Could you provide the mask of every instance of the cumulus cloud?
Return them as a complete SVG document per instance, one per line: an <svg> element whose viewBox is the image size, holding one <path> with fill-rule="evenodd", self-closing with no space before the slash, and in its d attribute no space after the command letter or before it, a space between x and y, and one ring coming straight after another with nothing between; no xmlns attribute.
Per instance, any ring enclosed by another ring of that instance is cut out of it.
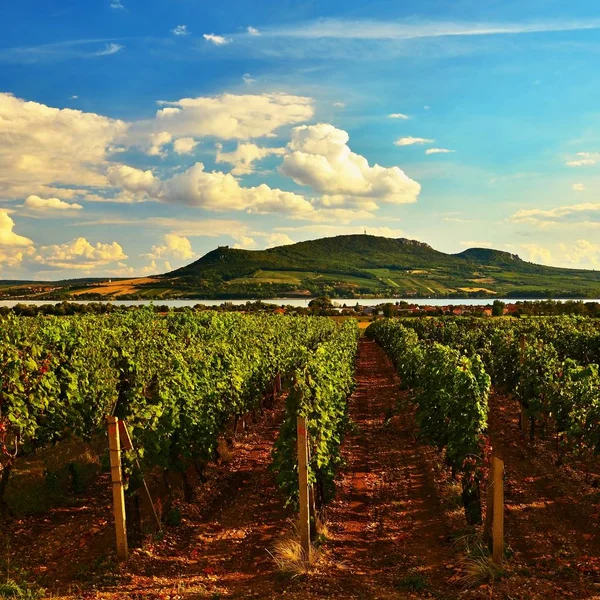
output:
<svg viewBox="0 0 600 600"><path fill-rule="evenodd" d="M566 162L566 165L571 167L588 166L594 165L600 162L600 152L577 152L575 158Z"/></svg>
<svg viewBox="0 0 600 600"><path fill-rule="evenodd" d="M128 130L128 123L92 113L86 113L79 110L53 108L34 102L28 102L3 92L0 97L0 195L9 198L21 198L29 194L24 191L28 188L38 194L41 187L59 184L74 186L101 186L106 184L105 171L108 155L114 145Z"/></svg>
<svg viewBox="0 0 600 600"><path fill-rule="evenodd" d="M149 128L156 132L167 131L174 137L197 137L212 136L222 139L248 139L268 136L284 125L292 125L312 118L314 111L312 98L279 93L269 94L224 94L212 97L185 98L171 102L162 101L158 103L164 107L157 111L155 121L138 123L135 128L142 133Z"/></svg>
<svg viewBox="0 0 600 600"><path fill-rule="evenodd" d="M582 183L574 183L572 186L573 191L576 191L581 192L585 191L585 185Z"/></svg>
<svg viewBox="0 0 600 600"><path fill-rule="evenodd" d="M425 138L408 136L400 138L393 143L397 146L408 146L418 144L425 144L432 143L436 140Z"/></svg>
<svg viewBox="0 0 600 600"><path fill-rule="evenodd" d="M272 155L281 155L285 154L285 148L270 148L260 147L252 143L240 143L235 150L230 152L222 152L222 145L217 145L216 163L227 163L235 165L231 172L234 175L242 175L252 173L254 169L255 162Z"/></svg>
<svg viewBox="0 0 600 600"><path fill-rule="evenodd" d="M587 263L593 266L597 266L600 262L600 244L593 243L584 239L580 239L575 242L573 246L569 247L565 244L560 244L560 248L563 253L565 262L576 264Z"/></svg>
<svg viewBox="0 0 600 600"><path fill-rule="evenodd" d="M193 138L187 137L177 139L173 143L173 148L174 152L180 155L191 154L198 144Z"/></svg>
<svg viewBox="0 0 600 600"><path fill-rule="evenodd" d="M454 153L455 151L450 149L442 148L430 148L424 151L426 155L445 153Z"/></svg>
<svg viewBox="0 0 600 600"><path fill-rule="evenodd" d="M395 119L400 119L405 120L409 119L408 115L401 113L393 113L388 115L388 118Z"/></svg>
<svg viewBox="0 0 600 600"><path fill-rule="evenodd" d="M290 245L295 243L287 234L281 233L274 233L270 234L266 234L263 236L265 241L265 247L268 248L277 247L286 245Z"/></svg>
<svg viewBox="0 0 600 600"><path fill-rule="evenodd" d="M191 242L185 237L172 233L168 233L163 236L163 244L153 246L149 254L145 255L149 258L156 260L157 259L175 258L181 260L186 260L194 258L196 255L192 249Z"/></svg>
<svg viewBox="0 0 600 600"><path fill-rule="evenodd" d="M46 212L55 212L76 211L83 210L82 206L76 203L70 203L63 201L56 197L50 198L43 198L32 194L25 201L23 206L28 209L35 211Z"/></svg>
<svg viewBox="0 0 600 600"><path fill-rule="evenodd" d="M143 194L148 192L156 184L156 178L150 169L145 171L121 164L122 165L114 165L109 168L107 172L109 182L113 185L124 189L135 194Z"/></svg>
<svg viewBox="0 0 600 600"><path fill-rule="evenodd" d="M550 264L552 260L552 255L550 250L538 244L534 243L529 243L527 244L521 244L521 249L526 252L527 259L531 262L545 264Z"/></svg>
<svg viewBox="0 0 600 600"><path fill-rule="evenodd" d="M153 156L159 156L164 158L167 154L163 147L168 144L172 142L172 137L170 133L165 131L160 132L156 133L150 135L150 145L147 150L147 154Z"/></svg>
<svg viewBox="0 0 600 600"><path fill-rule="evenodd" d="M510 216L510 221L517 223L525 223L545 227L559 224L578 223L587 222L591 220L600 222L600 203L583 203L574 205L564 206L546 210L540 209L528 209L520 210Z"/></svg>
<svg viewBox="0 0 600 600"><path fill-rule="evenodd" d="M222 36L211 33L212 34L203 34L204 39L218 46L227 44L231 42L231 38L227 38Z"/></svg>
<svg viewBox="0 0 600 600"><path fill-rule="evenodd" d="M247 27L247 32L251 35L255 36L259 36L260 35L260 31L257 28L250 26Z"/></svg>
<svg viewBox="0 0 600 600"><path fill-rule="evenodd" d="M91 244L85 237L78 237L65 244L42 246L34 259L38 264L58 269L90 270L102 266L127 259L122 248L117 242Z"/></svg>
<svg viewBox="0 0 600 600"><path fill-rule="evenodd" d="M172 30L171 30L174 35L179 36L185 36L189 35L190 32L188 30L186 25L178 25Z"/></svg>
<svg viewBox="0 0 600 600"><path fill-rule="evenodd" d="M28 238L19 235L14 232L15 223L6 210L0 210L0 247L27 247L33 245L33 241Z"/></svg>
<svg viewBox="0 0 600 600"><path fill-rule="evenodd" d="M347 143L349 139L348 133L329 124L294 127L289 145L289 152L284 159L279 171L301 185L306 185L325 195L321 200L323 206L346 206L354 204L362 205L367 211L376 208L376 200L392 204L398 204L415 202L420 192L420 185L408 177L400 168L395 166L388 168L377 165L370 166L366 158L351 151Z"/></svg>

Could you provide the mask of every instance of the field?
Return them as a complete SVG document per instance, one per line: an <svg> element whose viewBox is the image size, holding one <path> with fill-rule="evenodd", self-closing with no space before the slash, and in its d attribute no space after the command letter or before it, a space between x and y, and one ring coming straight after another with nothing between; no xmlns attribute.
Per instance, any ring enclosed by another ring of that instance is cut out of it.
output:
<svg viewBox="0 0 600 600"><path fill-rule="evenodd" d="M600 467L595 451L600 440L600 322L591 319L564 317L520 320L467 318L376 320L357 343L358 330L353 319L200 313L157 315L149 311L106 316L7 318L2 320L2 387L0 422L2 524L0 565L7 578L0 597L115 598L474 598L522 599L595 598L600 593ZM130 551L128 562L117 562L105 416L112 414L127 422L136 450L122 453ZM491 455L504 460L504 547L499 561L492 560L487 539L488 480ZM309 497L298 482L298 417L307 419ZM299 544L298 511L306 503L312 521L312 560L306 563ZM143 474L162 523L160 532L152 526L150 506L140 493Z"/></svg>

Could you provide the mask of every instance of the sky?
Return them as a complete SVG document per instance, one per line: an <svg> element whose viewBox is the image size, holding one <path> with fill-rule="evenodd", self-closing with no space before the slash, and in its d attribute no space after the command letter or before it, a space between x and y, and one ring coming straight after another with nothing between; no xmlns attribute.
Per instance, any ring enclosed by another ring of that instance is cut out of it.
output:
<svg viewBox="0 0 600 600"><path fill-rule="evenodd" d="M0 278L47 280L93 276L126 277L162 273L191 262L220 245L256 250L326 236L361 233L416 239L453 254L469 247L494 247L542 264L595 269L600 265L600 86L600 18L596 0L374 0L260 0L220 0L23 0L0 3Z"/></svg>

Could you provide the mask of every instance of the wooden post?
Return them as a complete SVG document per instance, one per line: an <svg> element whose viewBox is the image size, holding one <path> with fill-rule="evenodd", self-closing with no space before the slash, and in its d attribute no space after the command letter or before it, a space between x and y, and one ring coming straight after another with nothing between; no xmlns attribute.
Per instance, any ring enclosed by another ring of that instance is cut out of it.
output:
<svg viewBox="0 0 600 600"><path fill-rule="evenodd" d="M493 455L492 457L488 477L486 493L487 500L486 503L486 512L483 532L483 536L491 552L493 546L493 525L494 503L494 467L495 465Z"/></svg>
<svg viewBox="0 0 600 600"><path fill-rule="evenodd" d="M118 418L112 416L108 418L108 426L109 448L111 471L116 536L117 552L117 558L121 561L126 561L128 557L128 548L126 528L126 519L124 489L122 474L120 437L119 433Z"/></svg>
<svg viewBox="0 0 600 600"><path fill-rule="evenodd" d="M493 535L493 547L492 556L494 564L501 564L503 560L504 548L504 462L500 459L494 456L493 461L493 525L492 529Z"/></svg>
<svg viewBox="0 0 600 600"><path fill-rule="evenodd" d="M526 408L521 402L520 405L520 420L521 430L526 436L528 432L528 422ZM526 337L523 333L520 337L520 363L522 367L525 361Z"/></svg>
<svg viewBox="0 0 600 600"><path fill-rule="evenodd" d="M299 513L300 521L299 525L301 546L304 554L304 559L307 564L310 563L311 557L310 522L309 495L308 472L308 445L306 423L305 417L297 417L297 442L298 464L299 492L299 500L300 508Z"/></svg>

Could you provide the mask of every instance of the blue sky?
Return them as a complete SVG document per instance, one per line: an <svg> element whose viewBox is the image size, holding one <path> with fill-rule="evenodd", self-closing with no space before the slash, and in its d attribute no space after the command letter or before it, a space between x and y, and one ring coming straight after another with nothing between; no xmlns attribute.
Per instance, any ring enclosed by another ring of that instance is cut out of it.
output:
<svg viewBox="0 0 600 600"><path fill-rule="evenodd" d="M593 1L512 0L289 2L262 2L183 0L113 0L48 2L25 0L0 6L0 278L53 279L76 276L130 276L158 273L188 263L218 245L261 248L329 235L361 232L419 239L447 253L478 245L508 250L534 262L596 269L600 261L600 201L597 196L600 170L600 79L594 66L600 54L600 16Z"/></svg>

